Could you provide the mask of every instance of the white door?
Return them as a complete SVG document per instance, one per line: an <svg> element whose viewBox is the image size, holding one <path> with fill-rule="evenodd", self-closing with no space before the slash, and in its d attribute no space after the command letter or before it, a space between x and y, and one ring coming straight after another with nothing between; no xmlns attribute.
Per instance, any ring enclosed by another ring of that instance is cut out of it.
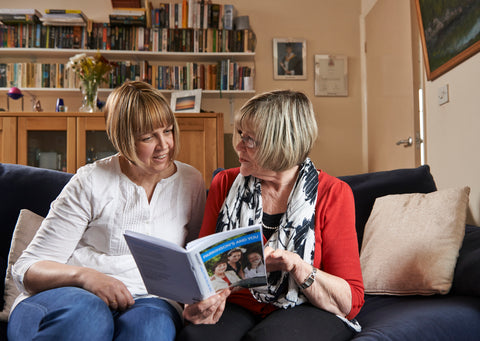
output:
<svg viewBox="0 0 480 341"><path fill-rule="evenodd" d="M420 166L420 159L419 138L418 100L420 55L418 31L413 1L397 0L378 0L365 19L367 96L368 158L368 171L377 171Z"/></svg>

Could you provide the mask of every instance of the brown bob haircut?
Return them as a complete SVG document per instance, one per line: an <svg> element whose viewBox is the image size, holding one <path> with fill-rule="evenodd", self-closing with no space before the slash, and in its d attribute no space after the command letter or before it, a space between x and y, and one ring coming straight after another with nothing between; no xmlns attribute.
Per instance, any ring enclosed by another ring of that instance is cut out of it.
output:
<svg viewBox="0 0 480 341"><path fill-rule="evenodd" d="M135 143L137 137L143 134L151 132L161 127L173 126L174 142L175 143L171 159L174 160L178 154L180 145L179 142L179 128L174 114L163 95L156 89L147 83L138 81L129 81L114 90L108 97L105 108L105 112L106 130L109 138L116 150L130 161L137 165L141 164L136 152Z"/></svg>

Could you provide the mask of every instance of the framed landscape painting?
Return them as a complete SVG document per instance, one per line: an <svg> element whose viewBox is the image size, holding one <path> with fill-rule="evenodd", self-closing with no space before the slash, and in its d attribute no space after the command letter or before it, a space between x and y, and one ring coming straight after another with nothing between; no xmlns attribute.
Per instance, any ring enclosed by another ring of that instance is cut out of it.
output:
<svg viewBox="0 0 480 341"><path fill-rule="evenodd" d="M415 0L416 6L417 16L419 24L426 70L428 80L433 80L480 51L480 5L480 1L476 0L451 0L447 1L429 0Z"/></svg>
<svg viewBox="0 0 480 341"><path fill-rule="evenodd" d="M197 90L180 91L176 91L172 92L171 97L171 109L176 113L185 112L196 113L200 113L201 98L202 94L202 89L195 89Z"/></svg>

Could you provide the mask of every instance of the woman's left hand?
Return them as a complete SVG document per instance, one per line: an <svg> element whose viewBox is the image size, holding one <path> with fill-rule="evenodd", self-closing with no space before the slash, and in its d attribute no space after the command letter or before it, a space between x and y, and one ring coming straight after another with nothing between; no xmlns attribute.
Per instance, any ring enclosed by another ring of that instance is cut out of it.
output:
<svg viewBox="0 0 480 341"><path fill-rule="evenodd" d="M264 249L266 268L267 272L280 271L284 271L289 272L293 270L299 262L302 262L302 259L295 253L284 250L276 249L266 246Z"/></svg>
<svg viewBox="0 0 480 341"><path fill-rule="evenodd" d="M341 278L327 273L317 269L317 277L313 284L302 292L307 296L311 304L325 310L341 316L347 316L351 309L351 290L347 282ZM287 271L299 285L305 281L312 271L312 265L308 264L298 255L289 251L276 249L266 246L264 250L267 272L280 271ZM317 279L321 276L322 280Z"/></svg>
<svg viewBox="0 0 480 341"><path fill-rule="evenodd" d="M216 324L222 315L225 308L226 300L231 292L231 290L227 288L204 300L193 304L186 304L183 313L184 319L195 324Z"/></svg>

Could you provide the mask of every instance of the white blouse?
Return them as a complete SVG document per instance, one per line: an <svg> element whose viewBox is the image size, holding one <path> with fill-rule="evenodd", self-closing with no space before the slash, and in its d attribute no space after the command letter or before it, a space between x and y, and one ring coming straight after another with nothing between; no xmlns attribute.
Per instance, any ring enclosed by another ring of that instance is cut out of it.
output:
<svg viewBox="0 0 480 341"><path fill-rule="evenodd" d="M123 236L124 230L131 230L159 237L183 246L186 242L197 237L202 223L206 195L204 181L200 172L191 166L175 161L177 172L171 176L158 182L150 202L143 187L137 185L121 172L118 154L80 168L52 204L49 212L33 240L12 268L12 274L16 284L22 293L16 300L15 305L29 295L23 285L24 275L31 265L41 260L49 260L79 266L92 268L118 279L124 283L134 297L145 296L147 292L136 265Z"/></svg>

